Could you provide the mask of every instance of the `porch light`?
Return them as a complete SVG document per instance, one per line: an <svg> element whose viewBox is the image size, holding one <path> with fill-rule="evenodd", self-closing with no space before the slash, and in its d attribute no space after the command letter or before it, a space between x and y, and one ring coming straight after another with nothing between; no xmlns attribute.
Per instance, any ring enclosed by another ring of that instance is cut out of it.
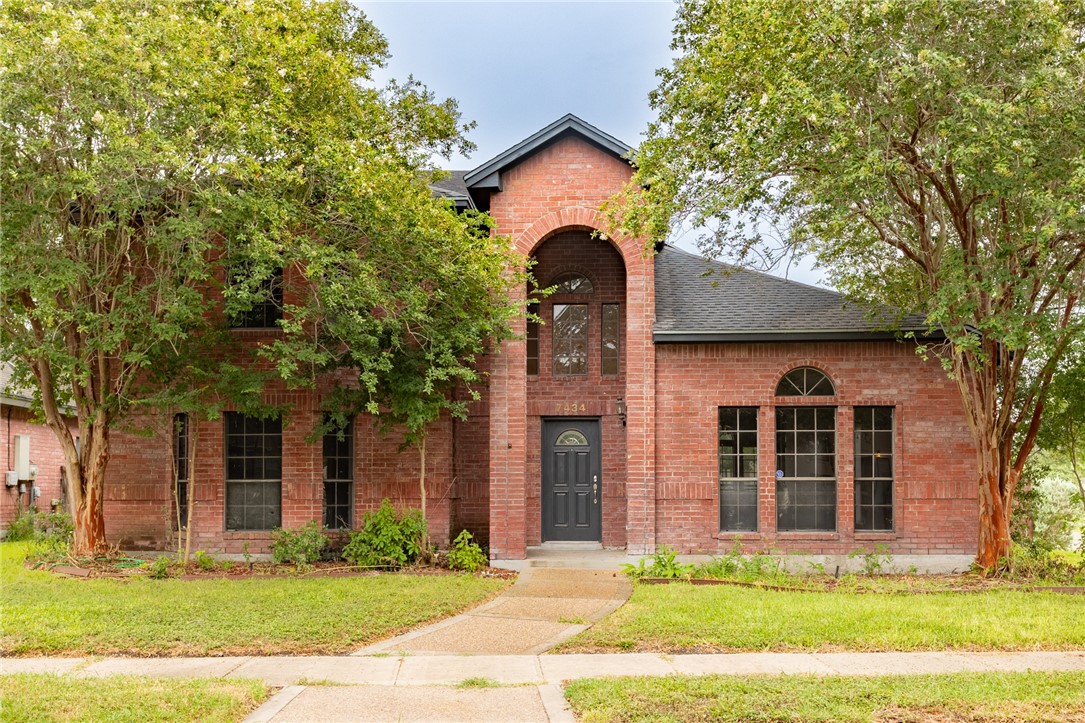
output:
<svg viewBox="0 0 1085 723"><path fill-rule="evenodd" d="M618 397L616 400L616 408L618 417L622 423L623 427L626 426L627 412L625 401L623 397Z"/></svg>

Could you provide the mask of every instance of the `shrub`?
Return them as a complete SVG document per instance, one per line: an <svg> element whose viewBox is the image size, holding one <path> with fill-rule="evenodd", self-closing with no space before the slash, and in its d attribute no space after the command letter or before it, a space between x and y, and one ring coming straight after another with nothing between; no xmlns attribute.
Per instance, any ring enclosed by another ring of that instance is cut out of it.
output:
<svg viewBox="0 0 1085 723"><path fill-rule="evenodd" d="M636 565L626 563L622 565L623 572L633 578L648 577L673 579L688 578L693 574L695 566L691 564L685 564L677 561L677 552L663 544L657 552L649 558L641 558ZM645 559L651 559L651 564L646 566Z"/></svg>
<svg viewBox="0 0 1085 723"><path fill-rule="evenodd" d="M148 576L154 579L167 579L170 575L171 560L168 556L162 555L157 558L152 562L148 564Z"/></svg>
<svg viewBox="0 0 1085 723"><path fill-rule="evenodd" d="M44 544L49 549L53 551L64 551L72 539L73 525L70 515L59 512L42 513L32 507L17 516L9 526L6 539L11 541L24 540L30 540Z"/></svg>
<svg viewBox="0 0 1085 723"><path fill-rule="evenodd" d="M889 548L883 544L877 544L872 552L861 549L854 551L848 555L849 559L862 558L862 564L861 569L863 575L872 576L889 572L892 561L892 556L888 551Z"/></svg>
<svg viewBox="0 0 1085 723"><path fill-rule="evenodd" d="M329 541L316 521L311 520L297 530L293 530L280 528L273 531L271 548L272 558L275 563L293 563L302 567L307 567L319 560L321 553Z"/></svg>
<svg viewBox="0 0 1085 723"><path fill-rule="evenodd" d="M385 499L379 509L366 514L359 530L351 534L350 541L343 549L343 557L353 564L366 567L383 567L398 568L413 563L423 551L426 534L426 525L420 510L411 509L398 516L389 500Z"/></svg>
<svg viewBox="0 0 1085 723"><path fill-rule="evenodd" d="M202 550L197 550L194 554L194 560L200 570L209 571L216 569L217 563L214 557Z"/></svg>
<svg viewBox="0 0 1085 723"><path fill-rule="evenodd" d="M473 541L473 537L467 530L463 530L454 540L448 554L448 564L450 569L474 573L488 566L488 557L478 544Z"/></svg>

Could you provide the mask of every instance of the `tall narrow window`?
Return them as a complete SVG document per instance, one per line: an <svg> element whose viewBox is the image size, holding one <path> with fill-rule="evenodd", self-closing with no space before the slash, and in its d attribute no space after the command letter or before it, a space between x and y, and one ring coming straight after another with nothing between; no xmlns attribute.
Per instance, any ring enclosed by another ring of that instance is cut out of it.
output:
<svg viewBox="0 0 1085 723"><path fill-rule="evenodd" d="M758 465L757 408L749 407L724 407L719 409L718 432L719 447L720 531L754 531L758 530L757 509L758 487Z"/></svg>
<svg viewBox="0 0 1085 723"><path fill-rule="evenodd" d="M274 328L282 318L284 298L283 293L283 275L282 270L277 270L261 282L255 292L258 297L252 306L246 311L242 312L235 317L232 324L236 328Z"/></svg>
<svg viewBox="0 0 1085 723"><path fill-rule="evenodd" d="M261 419L230 411L226 416L226 530L269 530L281 526L282 438L282 424L279 418Z"/></svg>
<svg viewBox="0 0 1085 723"><path fill-rule="evenodd" d="M894 466L894 416L892 407L855 407L855 529L861 531L890 531L894 530L893 507Z"/></svg>
<svg viewBox="0 0 1085 723"><path fill-rule="evenodd" d="M179 413L174 416L174 451L176 467L177 503L179 529L183 528L187 522L189 463L189 423L188 414Z"/></svg>
<svg viewBox="0 0 1085 723"><path fill-rule="evenodd" d="M353 422L351 421L341 430L331 430L323 436L324 504L324 526L329 529L350 529L352 525L353 493Z"/></svg>
<svg viewBox="0 0 1085 723"><path fill-rule="evenodd" d="M602 304L601 333L601 375L618 375L620 367L620 313L618 304Z"/></svg>
<svg viewBox="0 0 1085 723"><path fill-rule="evenodd" d="M553 372L555 376L586 375L588 370L588 308L586 304L553 304Z"/></svg>
<svg viewBox="0 0 1085 723"><path fill-rule="evenodd" d="M539 322L528 319L526 326L526 353L527 375L539 375Z"/></svg>
<svg viewBox="0 0 1085 723"><path fill-rule="evenodd" d="M776 409L777 509L777 530L782 531L834 531L836 527L837 496L836 491L835 455L836 448L835 407L782 407Z"/></svg>

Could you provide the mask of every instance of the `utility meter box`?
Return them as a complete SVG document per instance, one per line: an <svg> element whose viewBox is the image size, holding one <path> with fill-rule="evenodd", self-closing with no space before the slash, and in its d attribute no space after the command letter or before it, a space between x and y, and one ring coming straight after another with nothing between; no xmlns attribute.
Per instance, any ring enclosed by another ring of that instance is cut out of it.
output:
<svg viewBox="0 0 1085 723"><path fill-rule="evenodd" d="M14 470L19 481L27 481L31 479L30 446L30 439L29 435L14 435Z"/></svg>
<svg viewBox="0 0 1085 723"><path fill-rule="evenodd" d="M8 487L16 487L18 483L18 477L17 472L13 470L5 471L5 485Z"/></svg>

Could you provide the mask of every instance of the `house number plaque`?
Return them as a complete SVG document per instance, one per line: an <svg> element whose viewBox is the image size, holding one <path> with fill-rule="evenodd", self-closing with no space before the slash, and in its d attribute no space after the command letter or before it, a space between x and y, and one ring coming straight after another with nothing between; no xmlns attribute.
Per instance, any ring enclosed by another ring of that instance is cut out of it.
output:
<svg viewBox="0 0 1085 723"><path fill-rule="evenodd" d="M557 413L561 414L580 413L586 412L586 403L579 403L573 402L571 403L558 403L557 408Z"/></svg>

